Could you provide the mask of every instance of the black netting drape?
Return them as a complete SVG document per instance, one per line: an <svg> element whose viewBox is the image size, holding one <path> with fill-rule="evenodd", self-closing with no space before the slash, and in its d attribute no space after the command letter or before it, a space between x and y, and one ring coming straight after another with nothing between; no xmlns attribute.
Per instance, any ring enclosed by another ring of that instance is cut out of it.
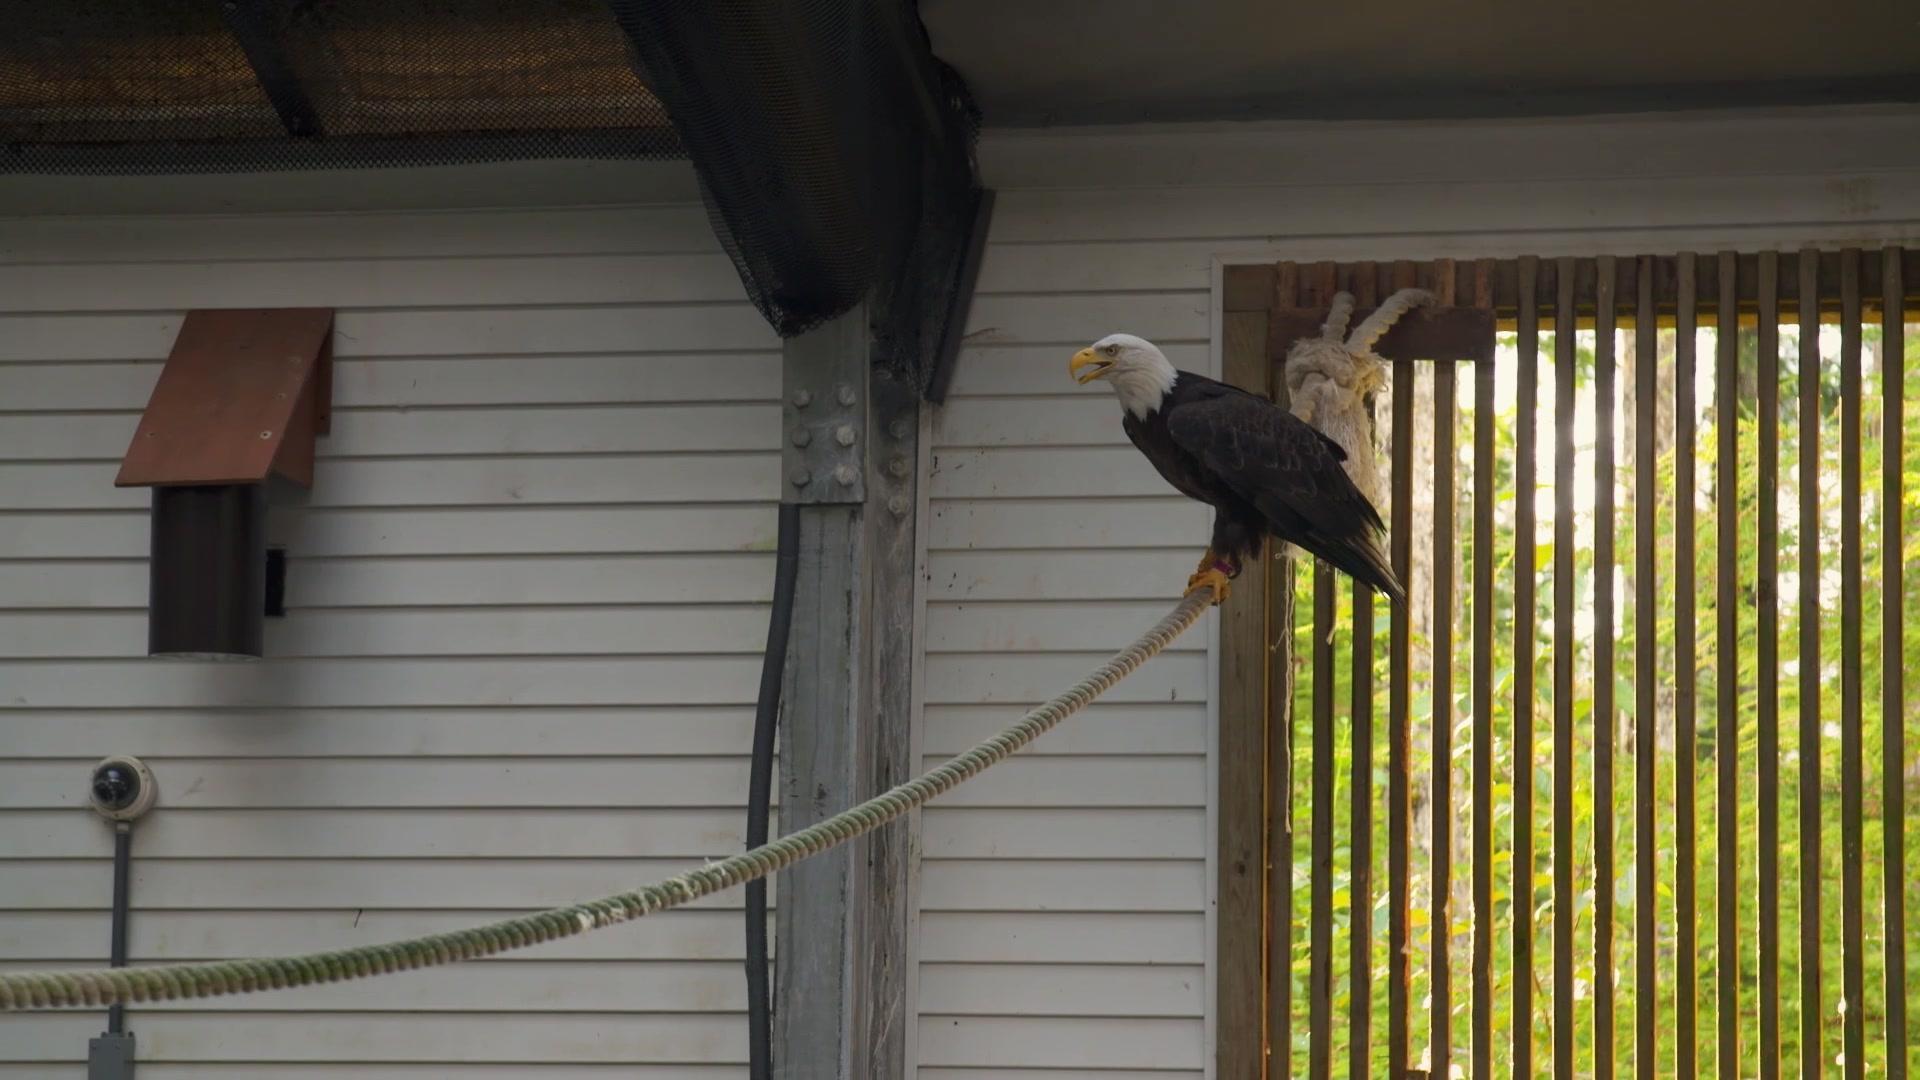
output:
<svg viewBox="0 0 1920 1080"><path fill-rule="evenodd" d="M965 250L978 194L973 153L978 117L958 78L935 57L911 0L792 0L758 3L705 0L610 0L700 176L715 230L739 267L753 301L781 335L795 334L845 312L871 294L880 355L926 388L942 324L928 313L942 309Z"/></svg>

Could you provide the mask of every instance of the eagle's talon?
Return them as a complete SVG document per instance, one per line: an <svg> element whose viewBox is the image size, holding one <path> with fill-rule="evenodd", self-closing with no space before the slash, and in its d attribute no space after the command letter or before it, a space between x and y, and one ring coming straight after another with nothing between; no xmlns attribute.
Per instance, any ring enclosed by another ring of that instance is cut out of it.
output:
<svg viewBox="0 0 1920 1080"><path fill-rule="evenodd" d="M1211 588L1215 595L1214 605L1217 606L1226 601L1230 593L1230 576L1216 566L1195 573L1189 579L1185 594L1190 595L1203 589Z"/></svg>

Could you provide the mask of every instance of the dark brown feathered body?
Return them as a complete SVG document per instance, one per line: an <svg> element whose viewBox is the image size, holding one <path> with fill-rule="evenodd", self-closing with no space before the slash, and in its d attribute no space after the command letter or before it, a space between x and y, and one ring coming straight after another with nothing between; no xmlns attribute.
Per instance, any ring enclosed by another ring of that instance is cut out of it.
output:
<svg viewBox="0 0 1920 1080"><path fill-rule="evenodd" d="M1346 474L1343 448L1306 423L1266 399L1182 370L1159 406L1143 419L1126 412L1122 421L1129 438L1179 492L1216 508L1212 551L1238 563L1256 554L1266 534L1293 544L1401 603L1405 595L1379 543L1385 530L1379 514Z"/></svg>

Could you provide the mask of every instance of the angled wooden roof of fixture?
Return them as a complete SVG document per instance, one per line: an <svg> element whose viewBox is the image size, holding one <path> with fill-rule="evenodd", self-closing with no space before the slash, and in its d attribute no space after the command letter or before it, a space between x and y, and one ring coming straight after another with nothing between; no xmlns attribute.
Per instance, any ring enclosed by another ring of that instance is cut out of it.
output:
<svg viewBox="0 0 1920 1080"><path fill-rule="evenodd" d="M307 488L312 483L315 437L330 428L332 309L206 309L188 312L114 481L117 486L258 484L274 473Z"/></svg>

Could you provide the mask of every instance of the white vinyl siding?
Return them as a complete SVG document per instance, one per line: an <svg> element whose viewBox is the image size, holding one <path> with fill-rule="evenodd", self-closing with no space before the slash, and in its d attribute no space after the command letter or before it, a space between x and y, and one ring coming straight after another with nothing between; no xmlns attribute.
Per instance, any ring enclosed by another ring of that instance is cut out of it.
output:
<svg viewBox="0 0 1920 1080"><path fill-rule="evenodd" d="M1091 707L1016 757L923 812L916 1046L919 1080L1071 1080L1197 1078L1206 1056L1208 856L1209 624L1204 623ZM926 570L924 746L930 764L995 730L1036 702L1066 688L1165 613L1194 567L1210 526L1207 510L1174 494L1126 440L1110 388L1076 386L1066 374L1073 351L1107 333L1125 329L1159 342L1178 367L1208 371L1210 259L1078 246L1071 232L1037 243L1002 243L1033 194L1003 190L950 400L934 415Z"/></svg>
<svg viewBox="0 0 1920 1080"><path fill-rule="evenodd" d="M238 956L384 940L629 887L739 845L752 701L771 575L779 371L777 341L746 303L698 205L586 208L0 219L0 657L0 964L98 963L106 951L109 835L80 805L86 764L109 751L145 753L161 771L162 805L137 838L133 951L139 960ZM1182 368L1213 369L1215 259L1409 258L1920 239L1920 119L1872 110L1816 117L1414 125L1251 125L1180 131L989 133L981 156L999 206L950 400L930 421L921 746L929 764L967 747L1074 680L1167 609L1207 542L1208 512L1174 495L1124 440L1110 391L1068 381L1071 352L1115 329L1153 337ZM919 1080L1200 1080L1210 1064L1210 631L1205 623L1091 709L924 812L916 923L913 1051ZM738 892L693 908L484 964L332 988L132 1012L146 1080L512 1078L742 1080L745 1049ZM336 418L311 495L273 510L270 531L290 549L289 618L269 622L270 662L234 667L144 660L145 497L111 488L112 471L186 307L338 304ZM0 1017L0 1080L74 1074L100 1014ZM223 187L241 198L278 198L250 183Z"/></svg>
<svg viewBox="0 0 1920 1080"><path fill-rule="evenodd" d="M136 962L225 958L384 941L618 891L739 849L751 722L770 583L778 452L779 342L747 303L698 206L590 210L14 219L0 226L0 964L42 966L100 963L107 943L111 833L82 807L87 766L110 752L137 752L156 769L161 808L136 829L131 947ZM745 1027L738 892L680 911L493 961L334 986L130 1010L144 1077L608 1076L716 1080L744 1077ZM146 659L147 492L112 487L117 464L187 307L336 306L335 412L310 492L278 498L268 517L272 542L288 548L287 617L267 620L267 661L224 665ZM100 1013L0 1016L0 1077L77 1075Z"/></svg>

